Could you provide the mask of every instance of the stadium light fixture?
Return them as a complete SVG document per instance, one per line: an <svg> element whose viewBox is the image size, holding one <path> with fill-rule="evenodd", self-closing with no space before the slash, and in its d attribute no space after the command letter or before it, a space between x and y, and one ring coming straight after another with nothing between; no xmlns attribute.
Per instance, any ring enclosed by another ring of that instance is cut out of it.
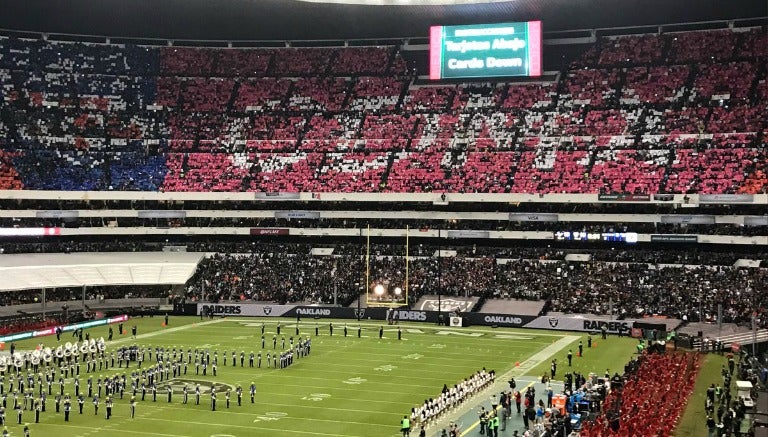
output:
<svg viewBox="0 0 768 437"><path fill-rule="evenodd" d="M379 296L381 296L384 294L385 290L384 286L381 284L377 284L374 288L374 293Z"/></svg>
<svg viewBox="0 0 768 437"><path fill-rule="evenodd" d="M394 294L397 296L400 296L402 293L402 289L400 287L396 287L394 290Z"/></svg>

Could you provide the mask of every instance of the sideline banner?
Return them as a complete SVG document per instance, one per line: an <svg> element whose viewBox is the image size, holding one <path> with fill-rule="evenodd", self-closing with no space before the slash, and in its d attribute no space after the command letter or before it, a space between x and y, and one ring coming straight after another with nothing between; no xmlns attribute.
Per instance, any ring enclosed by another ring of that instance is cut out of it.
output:
<svg viewBox="0 0 768 437"><path fill-rule="evenodd" d="M523 327L537 318L537 316L516 315L487 313L463 313L462 316L469 325L495 326L508 327Z"/></svg>
<svg viewBox="0 0 768 437"><path fill-rule="evenodd" d="M226 316L224 315L237 316L262 317L269 316L282 316L296 305L281 305L255 304L245 303L241 304L235 303L205 304L197 303L197 315L203 315Z"/></svg>
<svg viewBox="0 0 768 437"><path fill-rule="evenodd" d="M99 319L70 325L58 326L64 332L74 331L81 328L86 328L124 322L128 320L128 315L121 315L115 317ZM0 343L2 343L37 337L53 335L56 333L56 326L41 330L24 332L1 337L0 338Z"/></svg>
<svg viewBox="0 0 768 437"><path fill-rule="evenodd" d="M220 316L268 317L358 319L386 321L388 316L394 321L437 323L441 312L412 309L392 309L381 307L356 308L324 306L311 306L245 303L223 303L219 304L197 303L196 314ZM467 325L511 327L575 331L600 331L604 324L608 333L629 335L637 323L633 320L612 320L559 316L539 316L468 312L464 312L459 314ZM448 322L450 313L442 311L443 320Z"/></svg>
<svg viewBox="0 0 768 437"><path fill-rule="evenodd" d="M525 328L531 328L575 331L600 331L602 326L606 326L607 332L613 334L629 334L634 325L634 321L628 320L610 320L570 317L558 316L539 316L532 321L524 325Z"/></svg>
<svg viewBox="0 0 768 437"><path fill-rule="evenodd" d="M271 304L242 303L242 304L235 303L207 304L197 303L196 314L201 315L228 316L263 317L290 317L313 318L327 318L358 319L358 308L322 306L306 306ZM375 318L370 314L379 315L373 308L360 308L360 318ZM382 315L386 309L381 309Z"/></svg>

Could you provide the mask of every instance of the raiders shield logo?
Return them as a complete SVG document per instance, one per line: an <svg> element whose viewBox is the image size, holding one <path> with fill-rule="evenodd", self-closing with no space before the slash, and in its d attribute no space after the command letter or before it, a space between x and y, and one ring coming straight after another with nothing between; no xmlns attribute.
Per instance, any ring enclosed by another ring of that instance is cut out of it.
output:
<svg viewBox="0 0 768 437"><path fill-rule="evenodd" d="M354 309L354 314L357 319L360 319L364 317L365 312L365 308L360 308L362 309Z"/></svg>
<svg viewBox="0 0 768 437"><path fill-rule="evenodd" d="M557 318L552 317L553 318L549 318L549 323L552 328L558 327L559 319Z"/></svg>
<svg viewBox="0 0 768 437"><path fill-rule="evenodd" d="M272 311L272 307L270 306L266 306L262 308L265 315L270 315Z"/></svg>

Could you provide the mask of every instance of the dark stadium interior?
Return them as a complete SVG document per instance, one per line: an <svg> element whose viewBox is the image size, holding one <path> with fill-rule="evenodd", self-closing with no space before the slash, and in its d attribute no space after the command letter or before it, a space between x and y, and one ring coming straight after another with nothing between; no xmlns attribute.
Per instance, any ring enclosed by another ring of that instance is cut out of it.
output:
<svg viewBox="0 0 768 437"><path fill-rule="evenodd" d="M202 330L210 323L247 323L246 315L277 323L304 317L317 326L363 321L440 329L449 324L467 343L500 332L544 337L544 372L521 384L547 384L548 358L562 356L582 338L613 335L621 348L624 334L637 338L637 353L609 393L596 393L601 367L588 384L576 374L576 386L604 401L604 410L587 401L581 436L670 435L688 398L696 399L694 437L714 430L714 398L693 386L698 372L720 374L726 389L717 423L730 434L731 416L742 419L754 392L730 402L732 369L725 372L726 353L739 357L739 375L764 389L768 383L768 98L768 0L530 0L387 6L284 0L4 0L0 6L0 277L0 335L46 332L59 325L126 314L135 317L182 317ZM489 24L463 42L445 41L452 28L436 29L438 43L430 47L430 25ZM547 436L564 436L571 423L552 411ZM505 362L512 372L531 372L533 357ZM655 420L657 395L673 404L664 420ZM510 59L496 59L494 49L471 48L481 37ZM504 74L492 74L490 64L509 61ZM326 395L311 399L317 411L329 404ZM0 374L13 366L7 363L0 339ZM337 432L318 426L298 433ZM478 338L462 328L482 325ZM394 424L379 435L394 435Z"/></svg>
<svg viewBox="0 0 768 437"><path fill-rule="evenodd" d="M5 0L0 18L0 28L6 29L94 35L210 40L293 40L426 37L428 26L509 21L543 20L546 32L613 27L669 24L673 23L736 19L768 16L768 7L764 1L746 0L621 0L522 0L476 5L376 6L312 3L287 0Z"/></svg>

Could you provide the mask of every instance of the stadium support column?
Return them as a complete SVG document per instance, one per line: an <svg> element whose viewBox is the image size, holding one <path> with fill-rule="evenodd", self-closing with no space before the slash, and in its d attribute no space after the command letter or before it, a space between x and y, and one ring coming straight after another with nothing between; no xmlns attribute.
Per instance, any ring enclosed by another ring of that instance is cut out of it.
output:
<svg viewBox="0 0 768 437"><path fill-rule="evenodd" d="M613 296L609 297L609 320L614 320L613 304L613 300L612 297Z"/></svg>
<svg viewBox="0 0 768 437"><path fill-rule="evenodd" d="M46 316L46 288L43 287L42 290L41 297L42 313L44 319Z"/></svg>
<svg viewBox="0 0 768 437"><path fill-rule="evenodd" d="M438 252L437 263L438 261L437 271L438 285L437 289L438 299L438 324L440 324L442 320L442 307L441 303L442 285L442 280L441 276L442 264L441 260L442 256L442 249L441 230L438 230Z"/></svg>
<svg viewBox="0 0 768 437"><path fill-rule="evenodd" d="M722 303L719 303L717 308L718 314L717 312L718 322L718 341L722 334L722 323L723 311L723 307Z"/></svg>
<svg viewBox="0 0 768 437"><path fill-rule="evenodd" d="M367 300L369 290L369 285L370 267L369 263L370 249L370 226L368 223L367 229L366 246L366 250L365 255L361 254L361 258L364 258L365 264L365 284L364 293ZM357 303L357 311L356 315L358 322L361 318L361 300L363 297L363 293L359 293ZM362 247L361 250L362 253Z"/></svg>
<svg viewBox="0 0 768 437"><path fill-rule="evenodd" d="M86 297L86 290L87 286L85 285L83 285L82 290L82 303L83 311L85 311L86 307L85 303Z"/></svg>
<svg viewBox="0 0 768 437"><path fill-rule="evenodd" d="M406 239L405 274L405 282L404 286L405 290L405 301L407 306L410 307L409 298L409 292L408 294L409 288L409 225L407 225L406 230Z"/></svg>

